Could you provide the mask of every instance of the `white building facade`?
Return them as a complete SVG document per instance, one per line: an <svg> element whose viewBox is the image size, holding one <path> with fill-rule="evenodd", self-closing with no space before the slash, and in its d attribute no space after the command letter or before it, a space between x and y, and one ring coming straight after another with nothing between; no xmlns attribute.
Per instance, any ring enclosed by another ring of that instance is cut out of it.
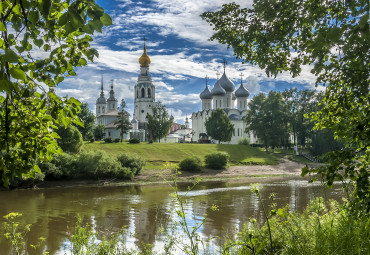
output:
<svg viewBox="0 0 370 255"><path fill-rule="evenodd" d="M242 81L238 88L235 91L235 85L227 76L224 69L224 72L220 79L218 79L211 91L207 84L203 92L200 93L200 98L202 102L202 111L194 112L191 117L192 121L192 141L205 142L210 141L214 143L219 142L208 136L205 124L205 122L214 110L220 108L224 110L230 119L231 123L234 125L234 129L231 141L227 142L220 142L223 144L237 144L241 139L246 138L252 143L257 143L257 138L252 131L247 133L245 131L246 126L244 120L247 113L247 100L250 93L244 86Z"/></svg>

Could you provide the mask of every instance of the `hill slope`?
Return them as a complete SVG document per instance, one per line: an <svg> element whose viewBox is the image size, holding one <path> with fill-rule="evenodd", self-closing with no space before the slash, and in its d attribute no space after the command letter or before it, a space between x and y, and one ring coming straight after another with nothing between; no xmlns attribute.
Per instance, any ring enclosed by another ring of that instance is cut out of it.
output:
<svg viewBox="0 0 370 255"><path fill-rule="evenodd" d="M244 145L193 144L167 143L156 143L148 144L150 143L130 144L126 142L122 143L115 143L96 142L92 143L84 143L84 150L89 151L103 150L112 156L117 156L121 153L131 153L138 154L147 161L147 168L157 168L161 166L166 162L170 162L177 163L188 156L197 156L203 159L206 154L217 151L224 151L230 154L230 160L232 165L252 165L256 164L260 165L271 164L277 164L279 160L277 157L269 153L264 152L259 149Z"/></svg>

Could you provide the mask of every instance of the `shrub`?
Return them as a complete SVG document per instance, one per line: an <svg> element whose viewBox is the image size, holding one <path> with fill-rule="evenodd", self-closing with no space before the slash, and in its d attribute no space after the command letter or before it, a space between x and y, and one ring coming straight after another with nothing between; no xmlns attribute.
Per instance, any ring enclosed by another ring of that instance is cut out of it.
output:
<svg viewBox="0 0 370 255"><path fill-rule="evenodd" d="M90 143L94 143L95 139L93 138L91 138L90 141Z"/></svg>
<svg viewBox="0 0 370 255"><path fill-rule="evenodd" d="M143 167L144 167L146 163L140 156L136 155L123 153L124 154L119 155L117 159L121 164L122 167L130 168L133 175L138 175L141 171Z"/></svg>
<svg viewBox="0 0 370 255"><path fill-rule="evenodd" d="M68 125L66 129L64 126L59 126L56 132L60 137L61 138L57 140L58 144L64 152L78 153L80 150L83 144L83 139L81 134L78 129L74 126L72 125Z"/></svg>
<svg viewBox="0 0 370 255"><path fill-rule="evenodd" d="M119 171L121 167L118 161L113 158L109 157L104 151L93 151L95 152L88 151L90 152L85 152L79 155L79 156L76 160L76 171L77 177L100 178L116 178Z"/></svg>
<svg viewBox="0 0 370 255"><path fill-rule="evenodd" d="M250 144L249 139L245 138L243 138L239 140L238 143L240 145L249 145Z"/></svg>
<svg viewBox="0 0 370 255"><path fill-rule="evenodd" d="M73 156L67 153L62 153L64 154L55 154L50 162L40 163L38 164L40 168L45 175L46 180L50 179L52 180L56 180L64 178L72 178L74 175L75 161L73 157Z"/></svg>
<svg viewBox="0 0 370 255"><path fill-rule="evenodd" d="M222 169L226 168L228 164L229 158L230 157L228 153L219 151L220 152L214 152L206 155L205 158L205 163L208 168L217 169Z"/></svg>
<svg viewBox="0 0 370 255"><path fill-rule="evenodd" d="M200 171L202 168L202 160L198 157L194 156L192 157L187 157L180 161L179 165L179 169L182 171L189 171L193 172L196 171Z"/></svg>
<svg viewBox="0 0 370 255"><path fill-rule="evenodd" d="M112 141L115 143L116 143L120 142L120 138L116 138Z"/></svg>
<svg viewBox="0 0 370 255"><path fill-rule="evenodd" d="M103 140L107 143L112 143L112 141L113 141L111 137L108 137Z"/></svg>
<svg viewBox="0 0 370 255"><path fill-rule="evenodd" d="M129 140L129 143L136 144L136 143L140 143L140 140L135 138L133 138Z"/></svg>
<svg viewBox="0 0 370 255"><path fill-rule="evenodd" d="M153 142L152 138L150 141L149 139L149 144L152 144Z"/></svg>

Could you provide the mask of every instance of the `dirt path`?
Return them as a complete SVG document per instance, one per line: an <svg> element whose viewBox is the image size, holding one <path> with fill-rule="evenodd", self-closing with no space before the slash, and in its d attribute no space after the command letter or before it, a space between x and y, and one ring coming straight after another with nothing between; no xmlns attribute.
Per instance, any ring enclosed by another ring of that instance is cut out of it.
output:
<svg viewBox="0 0 370 255"><path fill-rule="evenodd" d="M223 170L219 170L205 169L198 173L187 172L183 172L179 177L180 180L188 180L193 179L199 177L203 179L236 179L252 177L270 177L287 175L294 176L300 176L301 170L305 165L305 164L295 162L288 160L286 157L282 159L282 162L277 165L267 165L245 166L233 166ZM168 178L173 174L173 170L166 169L168 170L146 170L140 175L135 177L134 181L140 182L159 181Z"/></svg>

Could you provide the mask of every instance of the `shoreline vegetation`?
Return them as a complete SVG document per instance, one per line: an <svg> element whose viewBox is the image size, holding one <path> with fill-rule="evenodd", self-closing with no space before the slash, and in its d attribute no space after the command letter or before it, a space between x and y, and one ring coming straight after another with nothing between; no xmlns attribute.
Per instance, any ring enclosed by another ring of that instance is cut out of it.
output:
<svg viewBox="0 0 370 255"><path fill-rule="evenodd" d="M85 143L81 152L73 155L65 154L57 157L54 163L40 164L44 175L43 179L23 183L19 185L14 185L13 188L51 188L56 187L126 185L161 184L172 179L180 161L187 157L200 157L204 162L204 158L208 153L225 152L230 155L229 164L225 169L211 169L204 166L201 171L183 171L176 177L179 182L192 182L198 178L202 181L259 182L263 179L279 178L288 176L299 178L302 168L306 166L312 167L320 165L309 161L302 157L294 155L292 150L277 149L273 152L267 152L261 148L257 148L246 145L191 144L142 143L138 144L122 143L112 143L97 142L93 143ZM81 168L85 169L73 170L73 168ZM106 172L99 168L107 168ZM122 160L122 154L126 156ZM120 164L117 165L116 158Z"/></svg>

